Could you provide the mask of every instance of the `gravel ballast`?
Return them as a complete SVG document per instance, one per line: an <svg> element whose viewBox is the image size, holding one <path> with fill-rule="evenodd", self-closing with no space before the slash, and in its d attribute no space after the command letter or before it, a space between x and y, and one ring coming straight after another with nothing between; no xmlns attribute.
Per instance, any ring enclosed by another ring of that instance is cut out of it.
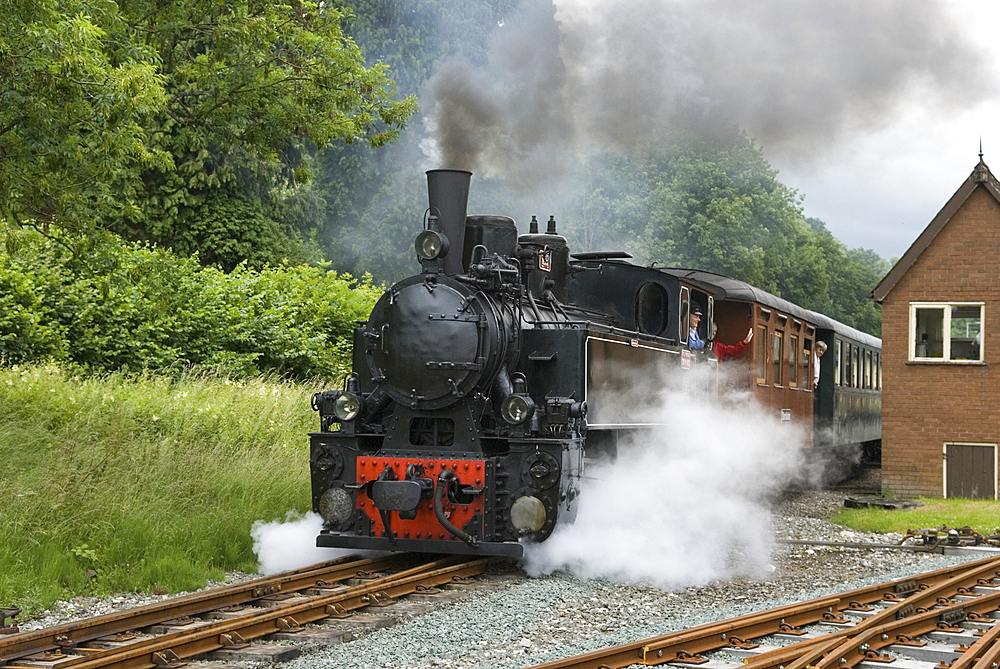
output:
<svg viewBox="0 0 1000 669"><path fill-rule="evenodd" d="M955 556L897 550L880 550L778 545L772 560L774 571L764 579L739 579L670 591L640 584L619 584L600 579L581 580L561 572L542 578L514 582L502 592L481 595L372 634L345 645L323 649L287 664L287 669L365 669L397 667L411 669L446 667L515 669L697 625L935 569L984 556L980 553ZM849 531L822 520L843 504L844 492L803 492L789 496L776 505L772 524L779 539L896 544L902 537L897 534L880 535Z"/></svg>

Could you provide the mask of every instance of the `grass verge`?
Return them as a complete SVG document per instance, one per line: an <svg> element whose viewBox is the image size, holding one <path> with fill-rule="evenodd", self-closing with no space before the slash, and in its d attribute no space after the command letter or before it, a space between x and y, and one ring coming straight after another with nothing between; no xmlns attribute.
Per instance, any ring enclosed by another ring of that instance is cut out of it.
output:
<svg viewBox="0 0 1000 669"><path fill-rule="evenodd" d="M921 498L925 505L910 511L893 511L875 508L855 509L846 509L829 518L831 522L861 531L883 533L896 532L905 534L910 529L923 529L943 527L956 528L967 526L983 534L994 534L1000 527L1000 502L980 500Z"/></svg>
<svg viewBox="0 0 1000 669"><path fill-rule="evenodd" d="M0 367L0 461L5 471L0 479L0 528L0 605L17 604L29 615L66 596L160 589L170 592L195 589L228 570L257 571L250 530L253 521L282 519L289 510L304 512L310 507L307 433L316 427L309 399L316 388L269 379L239 381L194 375L178 380L149 376L79 376L53 366Z"/></svg>

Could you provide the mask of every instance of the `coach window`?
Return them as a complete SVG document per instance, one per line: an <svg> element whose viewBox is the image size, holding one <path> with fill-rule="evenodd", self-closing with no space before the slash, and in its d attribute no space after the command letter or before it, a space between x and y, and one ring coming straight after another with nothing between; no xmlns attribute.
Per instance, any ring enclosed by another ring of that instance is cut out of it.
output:
<svg viewBox="0 0 1000 669"><path fill-rule="evenodd" d="M847 344L848 368L847 378L845 380L845 385L849 387L856 387L857 381L857 349L853 345Z"/></svg>
<svg viewBox="0 0 1000 669"><path fill-rule="evenodd" d="M864 378L864 385L865 389L872 389L872 352L868 350L864 352L865 357Z"/></svg>
<svg viewBox="0 0 1000 669"><path fill-rule="evenodd" d="M840 339L835 341L834 358L834 385L838 386L841 385L843 376L841 368L842 364L841 343Z"/></svg>
<svg viewBox="0 0 1000 669"><path fill-rule="evenodd" d="M767 327L762 325L758 325L756 337L756 382L760 385L766 384L766 370L767 348Z"/></svg>
<svg viewBox="0 0 1000 669"><path fill-rule="evenodd" d="M813 340L808 335L803 341L803 346L801 360L802 387L808 391L812 390L810 367L810 361L812 358Z"/></svg>
<svg viewBox="0 0 1000 669"><path fill-rule="evenodd" d="M774 385L779 386L783 385L782 371L784 358L783 355L783 332L775 330L774 334L773 345L773 371L774 375L773 380Z"/></svg>
<svg viewBox="0 0 1000 669"><path fill-rule="evenodd" d="M909 361L980 362L984 360L982 343L983 339L984 302L967 303L910 303L910 316Z"/></svg>
<svg viewBox="0 0 1000 669"><path fill-rule="evenodd" d="M845 387L850 387L851 369L851 348L850 344L845 343L843 357L844 361L843 374L843 381L842 385Z"/></svg>
<svg viewBox="0 0 1000 669"><path fill-rule="evenodd" d="M789 338L789 349L788 353L789 373L789 387L798 387L798 350L799 336L792 334Z"/></svg>
<svg viewBox="0 0 1000 669"><path fill-rule="evenodd" d="M690 319L689 316L690 301L688 288L682 286L680 294L680 321L678 333L678 339L680 343L687 343Z"/></svg>
<svg viewBox="0 0 1000 669"><path fill-rule="evenodd" d="M851 373L851 387L855 388L859 388L859 374L860 370L859 357L859 348L856 346L852 346Z"/></svg>

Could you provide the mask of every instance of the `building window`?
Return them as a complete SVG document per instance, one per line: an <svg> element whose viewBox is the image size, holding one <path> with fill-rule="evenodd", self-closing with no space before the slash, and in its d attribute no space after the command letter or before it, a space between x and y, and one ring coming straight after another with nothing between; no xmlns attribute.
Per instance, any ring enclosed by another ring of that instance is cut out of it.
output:
<svg viewBox="0 0 1000 669"><path fill-rule="evenodd" d="M983 360L982 327L984 320L984 303L910 303L909 361L963 362Z"/></svg>

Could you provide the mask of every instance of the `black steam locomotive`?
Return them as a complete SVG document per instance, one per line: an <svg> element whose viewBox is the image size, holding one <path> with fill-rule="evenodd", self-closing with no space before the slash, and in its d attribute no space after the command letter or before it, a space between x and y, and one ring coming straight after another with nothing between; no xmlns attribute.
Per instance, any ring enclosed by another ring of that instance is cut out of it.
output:
<svg viewBox="0 0 1000 669"><path fill-rule="evenodd" d="M696 307L703 315L701 336L706 340L715 299L709 288L678 275L628 264L623 253L593 253L572 255L551 217L544 234L533 219L529 234L519 236L513 219L501 216L466 216L471 172L436 169L428 172L429 207L426 223L414 242L422 271L391 286L377 302L369 319L354 331L353 371L343 390L318 392L312 403L321 416L321 431L310 435L313 506L325 521L316 545L328 547L521 556L521 539L543 541L560 521L571 521L576 513L584 460L614 455L619 434L649 425L636 385L664 368L668 379L692 392L714 392L717 360L709 353L687 347L689 311Z"/></svg>

